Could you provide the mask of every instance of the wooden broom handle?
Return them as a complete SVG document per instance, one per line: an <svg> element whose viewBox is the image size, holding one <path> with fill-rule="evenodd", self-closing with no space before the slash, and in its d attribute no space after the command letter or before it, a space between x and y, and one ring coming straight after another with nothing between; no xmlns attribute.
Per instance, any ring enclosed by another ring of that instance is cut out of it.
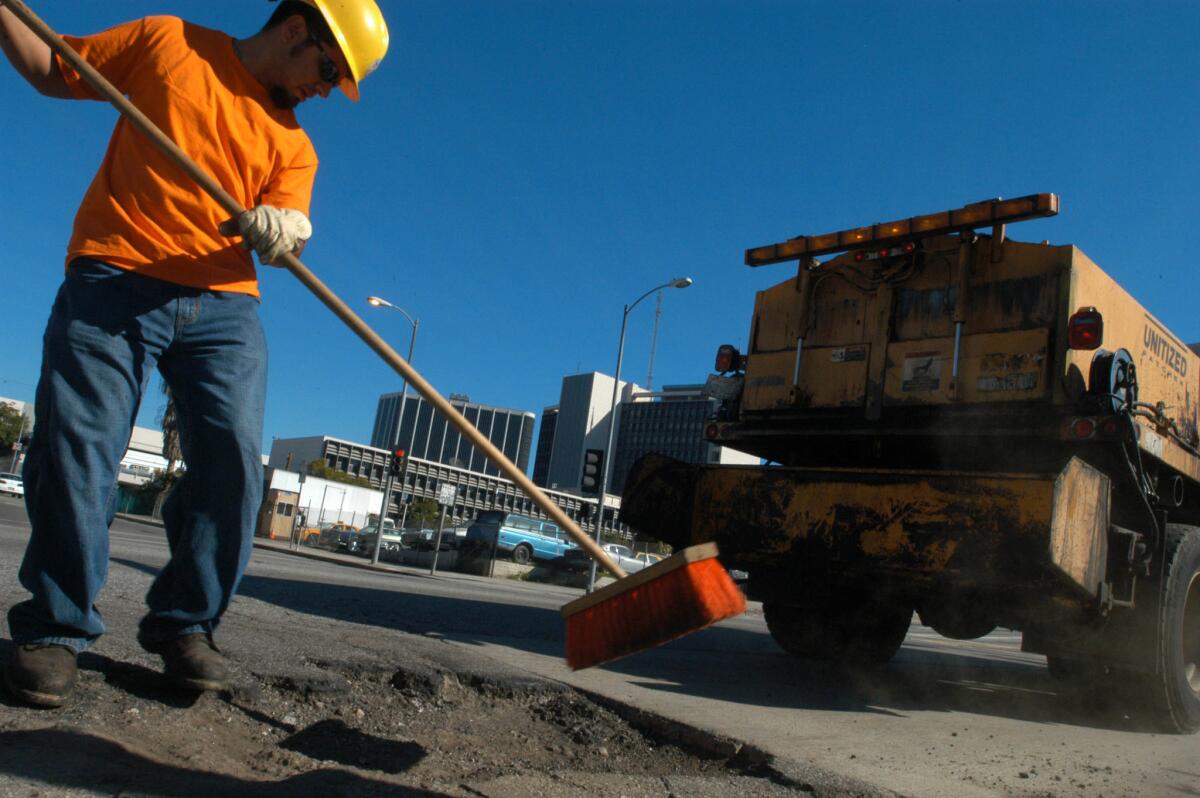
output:
<svg viewBox="0 0 1200 798"><path fill-rule="evenodd" d="M557 524L606 569L622 579L626 574L622 569L485 436L471 424L413 368L296 257L287 252L280 259L288 270L377 354L396 371L482 452ZM20 0L0 0L30 29L79 73L99 93L182 169L233 218L246 210L149 119Z"/></svg>

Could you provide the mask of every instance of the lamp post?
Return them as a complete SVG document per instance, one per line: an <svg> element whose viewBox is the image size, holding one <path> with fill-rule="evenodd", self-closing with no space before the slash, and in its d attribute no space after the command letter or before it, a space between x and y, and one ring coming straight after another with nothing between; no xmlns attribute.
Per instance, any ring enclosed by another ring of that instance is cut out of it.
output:
<svg viewBox="0 0 1200 798"><path fill-rule="evenodd" d="M378 564L387 510L390 503L390 495L393 484L390 461L399 442L400 430L403 420L407 396L407 381L403 381L402 398L395 431L389 453L389 461L383 494L383 499L377 523L377 534L371 562ZM412 363L415 341L420 322L400 307L378 296L371 296L366 300L371 306L389 308L400 312L410 323L412 328L407 359L407 363ZM407 470L408 457L404 458L404 469ZM403 492L403 472L401 478Z"/></svg>
<svg viewBox="0 0 1200 798"><path fill-rule="evenodd" d="M680 277L648 290L631 303L624 306L619 342L613 389L608 420L607 436L600 476L597 507L595 515L595 539L598 546L600 542L608 481L607 477L609 470L614 464L611 456L615 432L615 414L617 407L626 331L629 314L635 306L648 296L665 288L686 288L694 283L691 277ZM587 592L593 591L597 574L597 563L593 558L590 568Z"/></svg>

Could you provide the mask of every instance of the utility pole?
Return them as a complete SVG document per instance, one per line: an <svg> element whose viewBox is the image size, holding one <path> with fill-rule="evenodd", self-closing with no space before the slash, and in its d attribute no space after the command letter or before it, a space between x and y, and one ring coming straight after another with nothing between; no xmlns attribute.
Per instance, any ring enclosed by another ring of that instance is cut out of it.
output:
<svg viewBox="0 0 1200 798"><path fill-rule="evenodd" d="M654 322L649 359L648 373L646 381L646 387L647 391L653 390L653 373L657 338L662 310L662 301L663 297L661 289L657 294Z"/></svg>

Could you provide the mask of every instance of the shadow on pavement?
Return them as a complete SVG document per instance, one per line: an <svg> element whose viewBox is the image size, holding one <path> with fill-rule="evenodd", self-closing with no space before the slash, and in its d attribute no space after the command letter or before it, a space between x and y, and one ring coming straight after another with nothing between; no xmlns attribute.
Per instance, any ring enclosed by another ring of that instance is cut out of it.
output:
<svg viewBox="0 0 1200 798"><path fill-rule="evenodd" d="M390 740L365 734L348 726L342 720L330 719L316 723L280 742L279 746L319 761L334 761L347 765L393 774L402 773L417 765L426 755L425 748L416 743Z"/></svg>
<svg viewBox="0 0 1200 798"><path fill-rule="evenodd" d="M187 708L196 704L203 693L188 691L183 691L169 682L162 673L136 664L120 662L104 656L90 652L84 652L78 656L78 664L81 670L89 670L101 673L107 683L135 697L181 709Z"/></svg>
<svg viewBox="0 0 1200 798"><path fill-rule="evenodd" d="M901 717L916 711L966 712L1048 724L1063 724L1125 731L1156 732L1148 723L1125 715L1117 708L1129 702L1094 690L1074 689L1052 679L1044 666L1005 658L1001 651L993 659L907 645L889 666L872 672L850 673L804 662L779 650L766 634L722 624L665 645L651 653L636 655L600 667L632 677L645 689L736 702L740 705L882 714ZM468 643L498 643L532 653L560 657L564 649L564 623L557 610L408 592L401 587L388 590L249 575L243 579L239 594L302 613L416 634L435 634ZM723 652L738 652L740 662L753 662L752 673L729 673ZM114 560L130 567L155 572L136 561Z"/></svg>
<svg viewBox="0 0 1200 798"><path fill-rule="evenodd" d="M710 673L712 681L679 683L634 681L643 688L687 695L703 695L750 706L872 713L898 717L917 712L958 712L1007 718L1028 722L1157 734L1160 730L1147 719L1128 716L1127 710L1138 699L1120 696L1118 691L1069 685L1054 680L1044 666L1023 662L1007 662L945 652L935 652L905 647L884 669L856 671L842 670L798 659L782 652L756 658L753 678L718 680L715 670ZM648 674L634 662L622 660L607 667L636 679L649 675L662 679L662 674ZM733 635L727 637L728 645L738 644ZM723 636L721 629L713 630L714 637Z"/></svg>
<svg viewBox="0 0 1200 798"><path fill-rule="evenodd" d="M395 785L340 770L315 770L278 781L256 781L164 764L129 749L113 740L69 730L46 729L29 731L0 732L0 771L14 777L67 789L109 791L113 794L134 793L161 796L220 796L224 798L293 798L306 795L381 796L385 798L435 798L445 794Z"/></svg>

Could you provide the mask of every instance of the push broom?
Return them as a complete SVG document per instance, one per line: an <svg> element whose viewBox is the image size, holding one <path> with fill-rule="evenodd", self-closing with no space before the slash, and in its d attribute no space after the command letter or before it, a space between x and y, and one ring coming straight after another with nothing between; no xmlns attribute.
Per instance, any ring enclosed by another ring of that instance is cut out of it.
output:
<svg viewBox="0 0 1200 798"><path fill-rule="evenodd" d="M431 404L600 565L618 577L616 581L561 608L566 622L566 661L573 670L589 667L658 645L744 612L745 600L725 569L718 563L715 543L688 548L630 577L518 468L298 259L289 253L280 259L289 271L377 354ZM20 0L0 0L28 27L159 148L233 218L246 210L168 137Z"/></svg>

